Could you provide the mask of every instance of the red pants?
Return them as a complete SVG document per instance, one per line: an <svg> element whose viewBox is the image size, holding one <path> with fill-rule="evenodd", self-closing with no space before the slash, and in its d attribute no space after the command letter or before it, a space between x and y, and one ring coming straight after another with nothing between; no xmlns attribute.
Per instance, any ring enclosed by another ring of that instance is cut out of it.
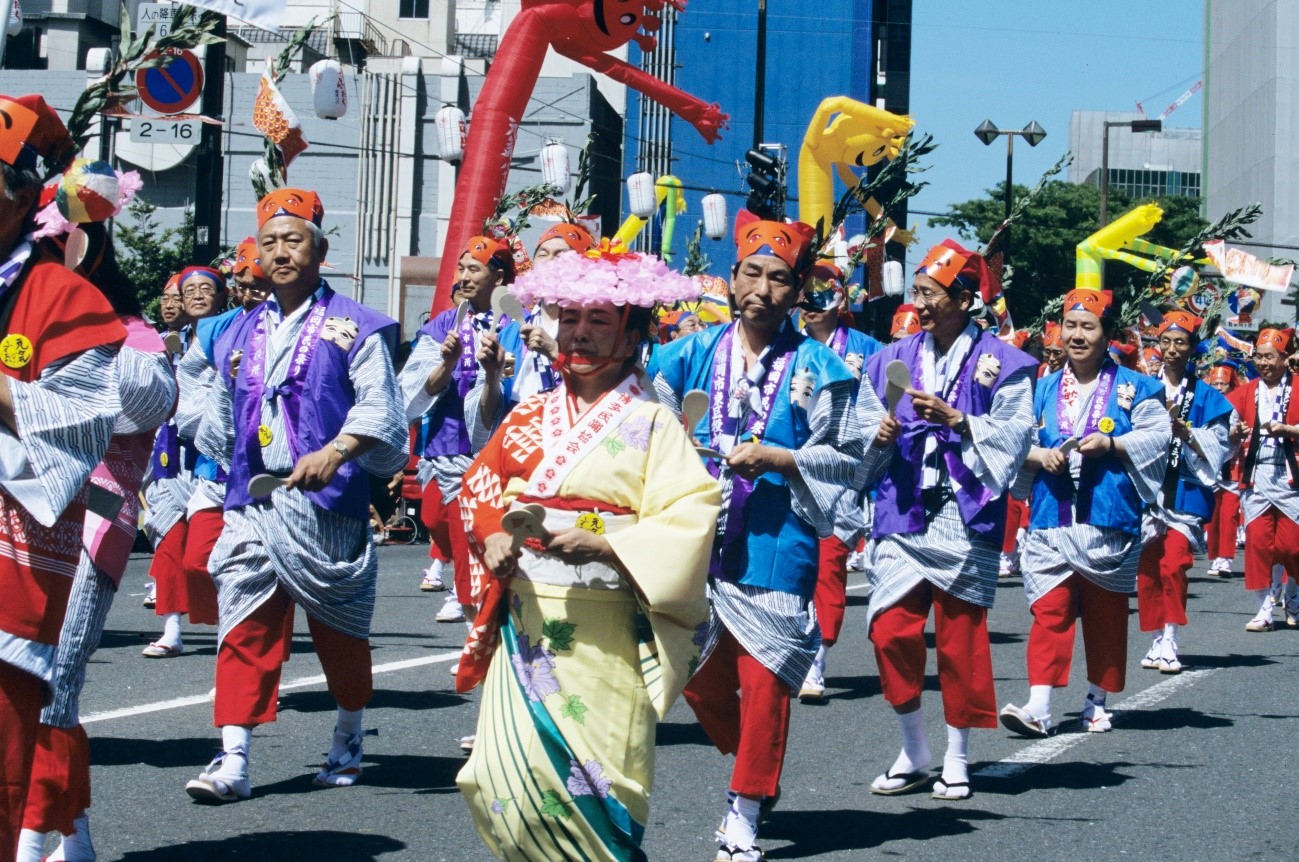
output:
<svg viewBox="0 0 1299 862"><path fill-rule="evenodd" d="M277 588L274 594L228 634L221 643L217 660L214 723L217 727L229 725L255 725L276 721L276 705L282 665L287 651L286 615L291 618L293 606L283 588ZM310 634L330 691L340 707L357 711L367 705L372 695L372 671L369 641L343 634L308 616Z"/></svg>
<svg viewBox="0 0 1299 862"><path fill-rule="evenodd" d="M1027 527L1028 513L1027 501L1022 501L1012 497L1008 497L1006 523L1003 539L1002 553L1013 554L1017 547L1018 531L1023 527Z"/></svg>
<svg viewBox="0 0 1299 862"><path fill-rule="evenodd" d="M189 616L191 624L218 625L217 589L208 569L208 562L213 549L222 532L224 525L222 509L213 508L197 512L190 518L183 559L185 576L189 598Z"/></svg>
<svg viewBox="0 0 1299 862"><path fill-rule="evenodd" d="M469 539L462 520L458 499L448 503L443 503L436 482L431 480L424 492L424 502L421 509L422 518L430 533L431 545L437 546L429 552L432 558L452 562L456 598L463 604L471 604L472 594L469 571ZM424 515L431 507L433 511L432 517ZM429 506L431 499L436 501L435 508Z"/></svg>
<svg viewBox="0 0 1299 862"><path fill-rule="evenodd" d="M38 723L44 697L44 687L39 678L0 661L0 860L13 860L16 856L33 760Z"/></svg>
<svg viewBox="0 0 1299 862"><path fill-rule="evenodd" d="M872 622L870 637L873 643L884 697L893 706L900 706L920 698L923 688L927 652L923 631L932 605L939 679L947 724L959 728L991 728L997 726L998 716L987 623L987 609L974 605L923 582L892 606L879 613Z"/></svg>
<svg viewBox="0 0 1299 862"><path fill-rule="evenodd" d="M431 480L422 490L420 519L428 531L430 539L430 557L443 563L450 562L452 558L449 530L449 519L438 483Z"/></svg>
<svg viewBox="0 0 1299 862"><path fill-rule="evenodd" d="M35 753L22 827L44 833L56 830L65 836L75 832L74 820L90 807L91 797L89 740L82 726L66 729L42 725L38 727Z"/></svg>
<svg viewBox="0 0 1299 862"><path fill-rule="evenodd" d="M1216 500L1214 515L1206 526L1207 554L1210 560L1218 558L1235 560L1237 548L1237 532L1240 522L1241 515L1240 498L1238 494L1219 489L1215 494Z"/></svg>
<svg viewBox="0 0 1299 862"><path fill-rule="evenodd" d="M818 579L814 595L814 606L821 632L823 645L828 648L835 644L841 629L846 608L847 562L850 548L834 535L820 540Z"/></svg>
<svg viewBox="0 0 1299 862"><path fill-rule="evenodd" d="M1063 687L1068 684L1074 648L1075 620L1081 615L1088 681L1109 692L1119 692L1125 688L1128 629L1128 595L1105 590L1080 575L1074 574L1036 601L1031 608L1033 619L1028 642L1027 659L1029 684Z"/></svg>
<svg viewBox="0 0 1299 862"><path fill-rule="evenodd" d="M1137 582L1139 624L1142 632L1161 630L1166 624L1187 625L1186 611L1188 584L1187 575L1193 563L1193 554L1187 538L1177 530L1169 529L1165 535L1154 540L1144 548L1140 557Z"/></svg>
<svg viewBox="0 0 1299 862"><path fill-rule="evenodd" d="M187 531L187 522L182 517L162 538L155 550L149 573L156 585L156 597L155 614L165 616L174 613L189 613L188 589L184 572L183 557Z"/></svg>
<svg viewBox="0 0 1299 862"><path fill-rule="evenodd" d="M713 744L724 754L735 754L736 760L729 789L745 796L756 797L775 796L778 787L786 749L790 712L790 690L780 679L747 652L729 632L725 632L716 648L685 688L684 695Z"/></svg>
<svg viewBox="0 0 1299 862"><path fill-rule="evenodd" d="M1299 525L1282 514L1274 505L1260 516L1246 523L1245 572L1245 587L1249 590L1261 590L1270 589L1272 584L1272 567L1276 564L1284 565L1288 573L1299 573Z"/></svg>

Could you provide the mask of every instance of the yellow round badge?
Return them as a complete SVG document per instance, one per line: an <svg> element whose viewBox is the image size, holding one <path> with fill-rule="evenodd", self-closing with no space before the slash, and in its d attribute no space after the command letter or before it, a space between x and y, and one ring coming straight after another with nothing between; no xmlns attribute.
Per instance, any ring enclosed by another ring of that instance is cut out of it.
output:
<svg viewBox="0 0 1299 862"><path fill-rule="evenodd" d="M263 424L258 427L258 436L259 444L263 447L269 446L273 439L273 434L269 426Z"/></svg>
<svg viewBox="0 0 1299 862"><path fill-rule="evenodd" d="M603 535L605 532L605 524L603 519L598 513L584 513L577 518L576 523L576 527L587 531L597 535Z"/></svg>
<svg viewBox="0 0 1299 862"><path fill-rule="evenodd" d="M16 333L5 336L0 342L0 359L8 368L17 369L25 367L31 360L34 354L32 342L24 335Z"/></svg>
<svg viewBox="0 0 1299 862"><path fill-rule="evenodd" d="M1108 434L1113 432L1115 428L1115 421L1110 417L1103 417L1099 422L1097 428L1103 433Z"/></svg>
<svg viewBox="0 0 1299 862"><path fill-rule="evenodd" d="M169 458L168 454L164 452L159 455L159 462L162 467L165 468L169 465Z"/></svg>

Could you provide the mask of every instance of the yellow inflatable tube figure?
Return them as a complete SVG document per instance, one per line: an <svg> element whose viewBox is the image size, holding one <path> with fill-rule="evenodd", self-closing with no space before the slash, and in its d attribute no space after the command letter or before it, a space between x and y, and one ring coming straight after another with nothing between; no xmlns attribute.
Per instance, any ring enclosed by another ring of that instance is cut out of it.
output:
<svg viewBox="0 0 1299 862"><path fill-rule="evenodd" d="M1162 266L1190 258L1173 249L1140 239L1162 219L1163 211L1157 204L1151 203L1135 208L1093 234L1076 246L1076 288L1097 289L1102 288L1102 261L1114 260L1126 263L1147 272L1154 272Z"/></svg>
<svg viewBox="0 0 1299 862"><path fill-rule="evenodd" d="M828 97L820 103L809 125L800 149L798 175L800 221L813 226L822 220L826 230L830 228L835 203L834 178L836 169L844 183L852 187L859 181L850 168L868 166L897 156L915 122L911 117L894 114L844 96ZM872 217L878 217L877 203Z"/></svg>
<svg viewBox="0 0 1299 862"><path fill-rule="evenodd" d="M681 181L672 175L663 175L655 182L656 205L662 207L666 201L661 248L661 256L666 260L670 260L676 217L686 212L686 203ZM632 242L649 221L630 214L610 241L615 243L621 241L624 248L631 249Z"/></svg>

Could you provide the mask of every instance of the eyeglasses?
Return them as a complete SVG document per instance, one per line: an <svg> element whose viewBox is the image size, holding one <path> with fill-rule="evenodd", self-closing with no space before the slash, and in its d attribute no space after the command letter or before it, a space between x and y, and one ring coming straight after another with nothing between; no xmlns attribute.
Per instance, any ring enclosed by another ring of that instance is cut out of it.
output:
<svg viewBox="0 0 1299 862"><path fill-rule="evenodd" d="M200 296L215 296L217 292L217 288L213 285L207 284L188 287L182 290L182 297L189 298Z"/></svg>
<svg viewBox="0 0 1299 862"><path fill-rule="evenodd" d="M937 303L942 299L947 298L948 294L944 291L929 291L918 288L913 288L913 298L922 301L923 304L929 305Z"/></svg>

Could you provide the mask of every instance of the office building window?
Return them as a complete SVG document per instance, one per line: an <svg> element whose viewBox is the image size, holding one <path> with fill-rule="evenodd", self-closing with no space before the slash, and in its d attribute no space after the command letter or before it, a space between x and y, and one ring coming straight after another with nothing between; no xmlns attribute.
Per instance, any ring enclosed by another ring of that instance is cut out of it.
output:
<svg viewBox="0 0 1299 862"><path fill-rule="evenodd" d="M400 0L399 9L399 17L410 19L429 19L430 0Z"/></svg>

